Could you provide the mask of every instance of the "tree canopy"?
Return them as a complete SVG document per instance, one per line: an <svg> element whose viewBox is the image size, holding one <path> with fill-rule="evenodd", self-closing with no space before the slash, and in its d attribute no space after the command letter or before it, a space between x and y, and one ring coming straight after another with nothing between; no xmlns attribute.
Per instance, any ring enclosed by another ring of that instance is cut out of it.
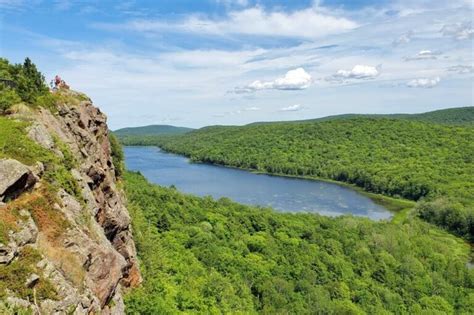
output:
<svg viewBox="0 0 474 315"><path fill-rule="evenodd" d="M40 98L49 95L49 90L45 82L44 76L38 70L35 64L28 58L26 58L23 64L10 64L8 60L0 57L0 113L8 109L13 105L22 101L29 104L33 104Z"/></svg>
<svg viewBox="0 0 474 315"><path fill-rule="evenodd" d="M144 281L142 287L131 292L125 300L128 314L221 313L266 314L472 314L474 310L474 270L466 267L469 246L453 236L415 218L397 224L347 216L333 218L310 214L277 213L271 210L240 205L224 198L216 201L209 197L203 198L180 194L177 190L149 184L139 173L125 173L125 184Z"/></svg>

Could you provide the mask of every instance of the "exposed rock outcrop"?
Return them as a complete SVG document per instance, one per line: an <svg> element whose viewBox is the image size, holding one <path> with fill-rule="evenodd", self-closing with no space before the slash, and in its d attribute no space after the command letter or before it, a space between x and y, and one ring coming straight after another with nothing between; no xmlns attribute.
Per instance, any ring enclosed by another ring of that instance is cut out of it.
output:
<svg viewBox="0 0 474 315"><path fill-rule="evenodd" d="M71 311L75 314L99 313L104 314L124 314L124 306L122 296L123 288L137 286L141 281L135 247L132 236L130 221L123 192L117 185L108 136L108 129L105 115L89 101L71 91L69 96L82 100L74 104L60 104L56 114L42 107L27 118L33 121L27 132L28 137L60 158L65 158L64 146L75 159L74 167L68 170L79 188L79 194L73 194L62 189L54 193L54 203L47 209L49 217L40 213L33 214L25 210L20 211L22 218L16 222L17 228L9 234L9 244L0 244L0 264L10 264L15 259L23 246L34 246L43 258L37 265L39 274L33 273L25 282L25 287L33 287L44 277L54 284L58 295L57 299L47 299L34 303L23 300L13 294L7 300L12 305L28 305L35 312L46 314L63 314ZM29 167L10 159L0 160L0 202L15 199L25 192L30 190L31 199L35 200L38 189L34 189L36 182L41 186L43 172L50 166L39 163ZM60 232L48 226L47 219L57 217L63 218ZM8 203L2 207L9 207Z"/></svg>
<svg viewBox="0 0 474 315"><path fill-rule="evenodd" d="M3 201L7 199L14 199L23 192L33 187L38 179L28 167L17 161L12 159L0 159L0 201Z"/></svg>

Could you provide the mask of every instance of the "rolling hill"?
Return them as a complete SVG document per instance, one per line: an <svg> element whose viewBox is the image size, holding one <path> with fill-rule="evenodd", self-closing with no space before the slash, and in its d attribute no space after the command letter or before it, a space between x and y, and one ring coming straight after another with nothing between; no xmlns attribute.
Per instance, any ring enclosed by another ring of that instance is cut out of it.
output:
<svg viewBox="0 0 474 315"><path fill-rule="evenodd" d="M350 119L359 117L372 118L384 118L401 119L421 121L444 124L455 124L460 125L469 124L474 124L474 107L461 107L459 108L452 108L439 110L416 114L379 114L381 115L373 114L350 114L330 116L312 120L315 121L324 121L331 120Z"/></svg>
<svg viewBox="0 0 474 315"><path fill-rule="evenodd" d="M132 136L141 136L164 135L168 135L183 134L193 130L192 128L171 126L172 125L147 125L149 126L134 127L130 127L119 129L114 131L114 134L119 137Z"/></svg>
<svg viewBox="0 0 474 315"><path fill-rule="evenodd" d="M393 114L346 114L327 116L319 118L303 120L291 121L265 122L256 122L249 125L262 124L275 124L292 122L296 123L301 122L317 122L337 120L344 120L358 118L379 118L400 119L421 121L441 124L462 125L474 125L474 106L465 107L450 108L415 114L407 114L403 113Z"/></svg>

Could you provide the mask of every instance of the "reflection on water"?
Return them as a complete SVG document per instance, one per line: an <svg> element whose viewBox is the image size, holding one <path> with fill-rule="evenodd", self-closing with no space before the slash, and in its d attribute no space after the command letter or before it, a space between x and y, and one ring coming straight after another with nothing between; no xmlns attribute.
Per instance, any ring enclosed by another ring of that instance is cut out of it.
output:
<svg viewBox="0 0 474 315"><path fill-rule="evenodd" d="M174 185L182 192L195 194L201 196L209 195L215 198L227 197L242 204L269 206L281 211L294 212L315 212L325 215L332 216L351 213L358 216L364 216L376 220L391 218L391 212L376 204L370 199L349 188L326 182L255 174L246 171L204 164L189 163L187 158L177 155L166 153L155 147L124 147L127 169L141 172L150 182L166 186Z"/></svg>

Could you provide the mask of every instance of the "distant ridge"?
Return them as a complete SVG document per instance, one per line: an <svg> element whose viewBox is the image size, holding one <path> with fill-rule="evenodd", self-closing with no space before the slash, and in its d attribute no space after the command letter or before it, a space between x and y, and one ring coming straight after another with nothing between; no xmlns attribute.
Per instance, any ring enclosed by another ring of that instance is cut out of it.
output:
<svg viewBox="0 0 474 315"><path fill-rule="evenodd" d="M457 125L474 125L474 106L470 106L468 107L463 107L443 109L439 110L416 114L406 114L402 113L398 114L345 114L329 116L319 118L294 121L260 122L253 123L249 125L260 124L285 123L292 122L316 122L338 120L344 120L356 118L386 118L401 119L422 121L435 123Z"/></svg>
<svg viewBox="0 0 474 315"><path fill-rule="evenodd" d="M183 134L193 130L192 128L172 126L170 125L147 125L149 126L130 127L119 129L113 132L119 137L132 136L145 136L166 135L172 135Z"/></svg>

